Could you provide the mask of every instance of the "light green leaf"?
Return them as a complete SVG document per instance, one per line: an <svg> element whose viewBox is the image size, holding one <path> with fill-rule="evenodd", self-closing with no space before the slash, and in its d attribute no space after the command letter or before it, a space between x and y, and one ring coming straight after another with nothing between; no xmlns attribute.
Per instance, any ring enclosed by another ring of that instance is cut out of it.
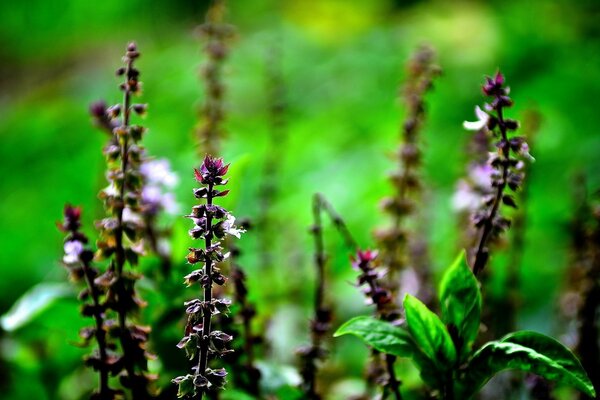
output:
<svg viewBox="0 0 600 400"><path fill-rule="evenodd" d="M418 299L410 295L405 295L404 304L408 328L414 340L423 353L441 370L446 371L452 368L456 361L456 351L451 338L443 323L436 314L431 311Z"/></svg>
<svg viewBox="0 0 600 400"><path fill-rule="evenodd" d="M499 341L490 342L485 345L477 352L469 363L457 387L458 398L468 398L477 392L492 377L498 372L509 369L515 369L536 374L546 379L575 387L590 397L595 397L595 390L585 371L575 356L564 346L553 338L532 331L522 331L507 335Z"/></svg>
<svg viewBox="0 0 600 400"><path fill-rule="evenodd" d="M367 316L361 316L351 319L338 328L338 330L334 333L334 337L337 337L348 334L354 335L362 340L370 346L381 352L401 357L412 357L415 350L415 346L414 342L407 331L388 322L380 320Z"/></svg>
<svg viewBox="0 0 600 400"><path fill-rule="evenodd" d="M380 320L367 316L360 316L352 319L343 324L334 334L334 337L350 334L362 339L366 344L383 353L391 354L400 357L411 358L419 369L421 377L425 382L434 387L438 385L440 375L437 368L431 361L419 348L409 333L401 327L395 326L388 322Z"/></svg>
<svg viewBox="0 0 600 400"><path fill-rule="evenodd" d="M38 284L30 289L19 298L13 305L9 311L0 318L0 325L4 331L14 331L31 322L58 299L71 296L73 295L73 288L67 283L51 283L47 282Z"/></svg>
<svg viewBox="0 0 600 400"><path fill-rule="evenodd" d="M472 273L467 263L466 252L463 251L443 276L440 286L440 299L442 316L444 323L457 329L457 333L460 340L457 344L462 360L467 358L470 352L479 330L482 302L481 295L476 277Z"/></svg>

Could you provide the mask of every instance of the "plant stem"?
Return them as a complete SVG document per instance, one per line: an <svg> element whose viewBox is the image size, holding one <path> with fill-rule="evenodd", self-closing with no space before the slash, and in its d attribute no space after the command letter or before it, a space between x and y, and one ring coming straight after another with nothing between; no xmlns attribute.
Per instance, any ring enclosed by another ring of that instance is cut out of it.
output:
<svg viewBox="0 0 600 400"><path fill-rule="evenodd" d="M485 220L483 228L477 248L474 260L473 269L474 276L478 276L483 269L488 261L489 255L488 251L486 247L488 240L494 226L494 221L503 198L504 190L507 184L510 162L510 144L507 138L506 128L501 105L499 105L497 109L498 125L501 133L502 141L501 154L503 158L501 166L502 168L502 178L497 187L495 196L489 213Z"/></svg>
<svg viewBox="0 0 600 400"><path fill-rule="evenodd" d="M110 389L108 385L109 372L107 368L107 354L106 333L104 329L104 323L102 313L100 309L101 307L99 298L100 294L94 282L94 278L91 271L91 268L88 262L83 262L82 265L84 274L90 293L90 294L95 311L94 316L96 327L95 334L98 345L100 363L102 366L99 371L99 395L100 399L108 399Z"/></svg>
<svg viewBox="0 0 600 400"><path fill-rule="evenodd" d="M208 350L210 337L212 312L210 306L212 299L212 260L207 256L205 260L205 270L208 280L204 287L203 294L204 309L203 310L203 317L202 336L200 344L200 355L197 368L197 373L204 375L208 362ZM212 213L207 212L205 228L207 233L205 237L205 248L208 252L212 245ZM208 183L206 202L207 206L211 206L213 202L213 183ZM199 390L197 398L202 400L204 394L204 390Z"/></svg>
<svg viewBox="0 0 600 400"><path fill-rule="evenodd" d="M123 244L123 216L125 205L125 199L127 183L127 178L128 158L129 154L128 149L129 128L131 93L129 82L125 82L123 105L123 116L121 129L125 130L121 146L121 162L120 171L123 175L123 181L120 190L120 196L118 206L116 210L117 218L117 226L115 230L115 261L116 265L115 272L115 288L117 293L118 311L118 318L120 335L120 339L125 367L131 385L132 395L136 400L141 399L146 397L146 393L140 389L138 384L135 380L135 370L134 361L129 350L131 337L127 325L127 306L124 301L127 295L125 286L123 280L123 270L125 262L125 250ZM133 62L133 58L128 58L124 75L128 80Z"/></svg>

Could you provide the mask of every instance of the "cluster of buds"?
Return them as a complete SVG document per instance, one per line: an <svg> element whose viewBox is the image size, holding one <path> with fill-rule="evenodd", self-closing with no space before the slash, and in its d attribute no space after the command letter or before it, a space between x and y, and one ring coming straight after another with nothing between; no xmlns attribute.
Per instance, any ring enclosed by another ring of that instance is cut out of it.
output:
<svg viewBox="0 0 600 400"><path fill-rule="evenodd" d="M91 399L104 400L111 400L122 394L122 390L112 389L109 385L109 376L120 371L119 364L120 360L118 355L113 350L117 347L108 334L112 324L105 320L106 306L104 302L108 287L96 283L99 272L93 265L94 252L86 247L89 239L80 231L81 223L81 208L66 205L64 209L64 221L58 225L59 229L67 234L65 238L63 263L68 270L71 278L75 283L84 282L85 287L80 292L79 299L85 302L81 310L83 316L94 318L95 326L83 328L80 333L85 345L90 345L91 341L95 339L97 347L93 354L86 357L85 363L99 373L99 382L98 386Z"/></svg>
<svg viewBox="0 0 600 400"><path fill-rule="evenodd" d="M214 0L207 13L206 20L199 28L200 33L205 39L204 52L208 59L202 69L202 74L205 84L205 101L201 111L203 123L197 130L201 153L219 154L220 140L223 135L221 124L224 118L224 109L223 100L225 88L221 78L224 62L228 53L227 41L234 36L234 30L232 26L222 22L225 12L225 0Z"/></svg>
<svg viewBox="0 0 600 400"><path fill-rule="evenodd" d="M227 312L231 301L213 297L213 284L223 286L227 280L218 267L230 254L223 252L220 241L227 236L239 237L245 231L235 226L235 219L226 209L212 203L215 198L226 196L230 190L220 190L216 188L227 184L228 179L223 178L230 166L224 164L222 159L206 155L200 168L195 170L195 178L203 187L193 190L196 198L205 200L204 204L193 206L191 215L185 216L193 221L194 227L188 232L193 239L204 239L203 248L191 248L187 258L189 264L203 264L202 268L193 271L184 277L186 285L200 284L203 292L203 299L194 299L185 303L188 318L185 330L185 335L177 346L184 349L190 361L197 359L197 363L192 369L194 373L174 378L173 382L179 385L178 396L202 399L204 394L224 388L226 381L227 373L225 369L213 369L209 367L209 358L220 357L231 351L227 348L233 337L219 330L212 330L211 321L213 316Z"/></svg>
<svg viewBox="0 0 600 400"><path fill-rule="evenodd" d="M504 110L514 104L509 95L510 89L505 86L505 77L499 72L493 77L487 77L482 92L491 99L489 103L484 104L484 109L477 107L476 112L478 120L474 122L464 122L465 129L477 131L486 130L491 137L496 151L490 153L486 165L482 167L479 179L481 184L488 183L490 190L484 193L479 206L472 212L472 222L479 232L478 240L472 255L473 272L477 275L482 271L489 259L489 242L498 239L500 234L510 226L510 220L500 214L500 208L502 204L509 207L517 208L515 197L507 193L507 188L515 193L521 186L524 179L524 160L532 158L528 153L529 148L523 136L508 135L520 127L516 120L505 118Z"/></svg>
<svg viewBox="0 0 600 400"><path fill-rule="evenodd" d="M357 279L357 286L362 287L362 291L366 298L367 305L375 305L377 316L388 320L390 316L390 306L393 303L390 291L386 289L380 284L380 280L385 276L386 272L382 270L376 265L375 261L379 252L372 250L367 250L363 251L359 250L356 255L352 258L352 267L360 273Z"/></svg>
<svg viewBox="0 0 600 400"><path fill-rule="evenodd" d="M108 216L96 223L101 235L98 245L97 258L110 260L109 269L95 280L100 285L106 286L107 292L105 306L116 313L115 329L121 346L122 356L119 364L122 384L131 391L132 397L136 399L151 398L149 386L154 377L148 374L148 360L154 357L146 351L150 328L133 323L133 315L145 304L137 295L135 285L140 276L134 272L125 270L125 265L136 266L143 252L144 224L140 216L142 179L139 169L143 159L143 149L139 143L145 130L140 125L132 125L130 121L132 113L143 115L147 108L145 104L132 104L132 97L141 92L140 72L134 67L134 62L140 55L135 44L130 42L123 60L126 65L118 69L116 75L125 79L120 85L123 96L123 103L108 107L101 103L96 103L91 107L91 111L98 125L111 136L104 150L108 165L107 178L110 186L101 191L100 197L104 202Z"/></svg>
<svg viewBox="0 0 600 400"><path fill-rule="evenodd" d="M432 89L433 81L441 72L440 68L434 63L435 53L431 48L424 46L418 50L408 63L407 70L408 75L406 84L403 89L403 97L407 110L406 117L401 132L401 143L395 155L397 168L390 176L390 180L394 188L394 194L382 200L382 207L391 217L391 223L389 227L377 231L376 235L381 251L381 261L389 271L387 285L394 296L398 294L400 281L400 274L409 264L407 256L410 243L405 221L415 213L415 207L421 191L421 186L418 171L421 164L421 151L419 147L419 135L425 119L425 95Z"/></svg>
<svg viewBox="0 0 600 400"><path fill-rule="evenodd" d="M373 250L358 251L355 256L351 258L353 268L360 273L357 279L357 286L362 287L362 291L366 298L367 305L375 305L375 315L380 319L396 323L398 319L397 309L394 303L391 292L382 285L381 281L387 272L380 269L377 263L378 252ZM396 376L394 368L395 357L387 354L383 360L382 355L373 350L371 362L367 371L367 380L372 384L374 383L383 386L383 399L391 392L397 400L401 399L399 388L400 383Z"/></svg>

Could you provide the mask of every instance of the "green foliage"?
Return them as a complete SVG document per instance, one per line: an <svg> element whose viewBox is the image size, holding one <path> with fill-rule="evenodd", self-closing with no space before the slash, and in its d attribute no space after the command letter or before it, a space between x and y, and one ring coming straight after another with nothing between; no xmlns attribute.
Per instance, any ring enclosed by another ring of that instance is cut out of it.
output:
<svg viewBox="0 0 600 400"><path fill-rule="evenodd" d="M473 355L457 386L457 398L469 398L474 394L491 378L497 373L504 370L511 369L534 373L549 380L575 387L589 396L595 397L595 390L590 380L577 358L563 345L554 339L538 333L529 331L520 331L508 335L499 341L495 341L487 343Z"/></svg>
<svg viewBox="0 0 600 400"><path fill-rule="evenodd" d="M338 330L334 333L334 337L350 334L362 339L365 343L381 352L391 354L400 357L411 358L418 349L409 333L403 328L391 324L391 323L366 316L359 316L348 321L338 328Z"/></svg>
<svg viewBox="0 0 600 400"><path fill-rule="evenodd" d="M451 337L443 323L437 315L428 309L426 305L413 296L407 295L404 300L404 306L406 314L406 318L409 330L416 343L424 354L442 371L450 370L455 364L457 357L456 350Z"/></svg>
<svg viewBox="0 0 600 400"><path fill-rule="evenodd" d="M442 318L445 324L451 329L456 329L457 337L455 340L461 362L467 357L478 334L479 329L482 303L481 296L477 280L471 271L467 263L466 252L463 251L443 276L440 286L440 299Z"/></svg>
<svg viewBox="0 0 600 400"><path fill-rule="evenodd" d="M478 282L468 266L465 252L462 252L444 274L440 286L440 297L443 319L446 324L415 296L407 295L404 302L408 332L403 328L369 317L357 317L348 321L337 330L334 336L352 334L379 351L397 356L412 358L417 366L424 381L441 390L447 387L454 387L455 399L470 399L498 372L511 369L534 373L552 381L572 386L590 396L595 396L595 390L588 376L578 360L566 347L556 340L536 332L526 331L512 333L497 341L489 342L473 354L471 347L478 334L482 302ZM446 326L456 331L454 342ZM460 344L460 360L457 359L456 342ZM466 367L461 367L461 360L468 361Z"/></svg>

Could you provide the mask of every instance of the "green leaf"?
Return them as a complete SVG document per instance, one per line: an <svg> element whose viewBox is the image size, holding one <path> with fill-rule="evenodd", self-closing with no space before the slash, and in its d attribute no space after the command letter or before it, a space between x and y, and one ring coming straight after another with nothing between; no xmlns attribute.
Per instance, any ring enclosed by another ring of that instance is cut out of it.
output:
<svg viewBox="0 0 600 400"><path fill-rule="evenodd" d="M492 377L498 372L509 369L515 369L536 374L546 379L572 386L589 396L595 397L594 387L580 363L570 350L554 339L538 333L529 331L522 331L507 335L499 341L490 342L485 345L477 352L469 363L457 387L458 391L458 398L468 398L477 392Z"/></svg>
<svg viewBox="0 0 600 400"><path fill-rule="evenodd" d="M388 322L380 320L367 316L359 316L348 321L338 328L338 330L334 333L334 337L337 337L348 334L354 335L362 340L370 346L381 352L401 357L412 357L415 349L415 344L407 331Z"/></svg>
<svg viewBox="0 0 600 400"><path fill-rule="evenodd" d="M391 354L400 357L411 358L419 369L423 380L430 385L436 387L439 383L439 376L438 369L422 351L418 347L413 339L407 331L401 327L395 326L388 322L380 320L367 316L359 316L348 321L338 328L334 335L336 337L348 334L354 335L362 340L368 345L383 353Z"/></svg>
<svg viewBox="0 0 600 400"><path fill-rule="evenodd" d="M405 295L404 304L408 328L414 340L423 353L441 370L446 371L452 368L456 361L456 351L452 340L443 323L436 314L431 311L418 299L410 295Z"/></svg>
<svg viewBox="0 0 600 400"><path fill-rule="evenodd" d="M480 321L482 302L481 295L476 277L472 273L467 263L466 252L463 251L443 276L440 286L440 297L442 316L443 320L449 327L452 326L457 330L459 340L456 344L461 356L461 360L466 358L470 353L473 344L478 334Z"/></svg>
<svg viewBox="0 0 600 400"><path fill-rule="evenodd" d="M3 330L8 331L14 331L26 325L34 320L53 304L58 299L66 297L73 296L73 288L67 283L40 283L30 289L17 300L8 312L0 318L0 325Z"/></svg>

